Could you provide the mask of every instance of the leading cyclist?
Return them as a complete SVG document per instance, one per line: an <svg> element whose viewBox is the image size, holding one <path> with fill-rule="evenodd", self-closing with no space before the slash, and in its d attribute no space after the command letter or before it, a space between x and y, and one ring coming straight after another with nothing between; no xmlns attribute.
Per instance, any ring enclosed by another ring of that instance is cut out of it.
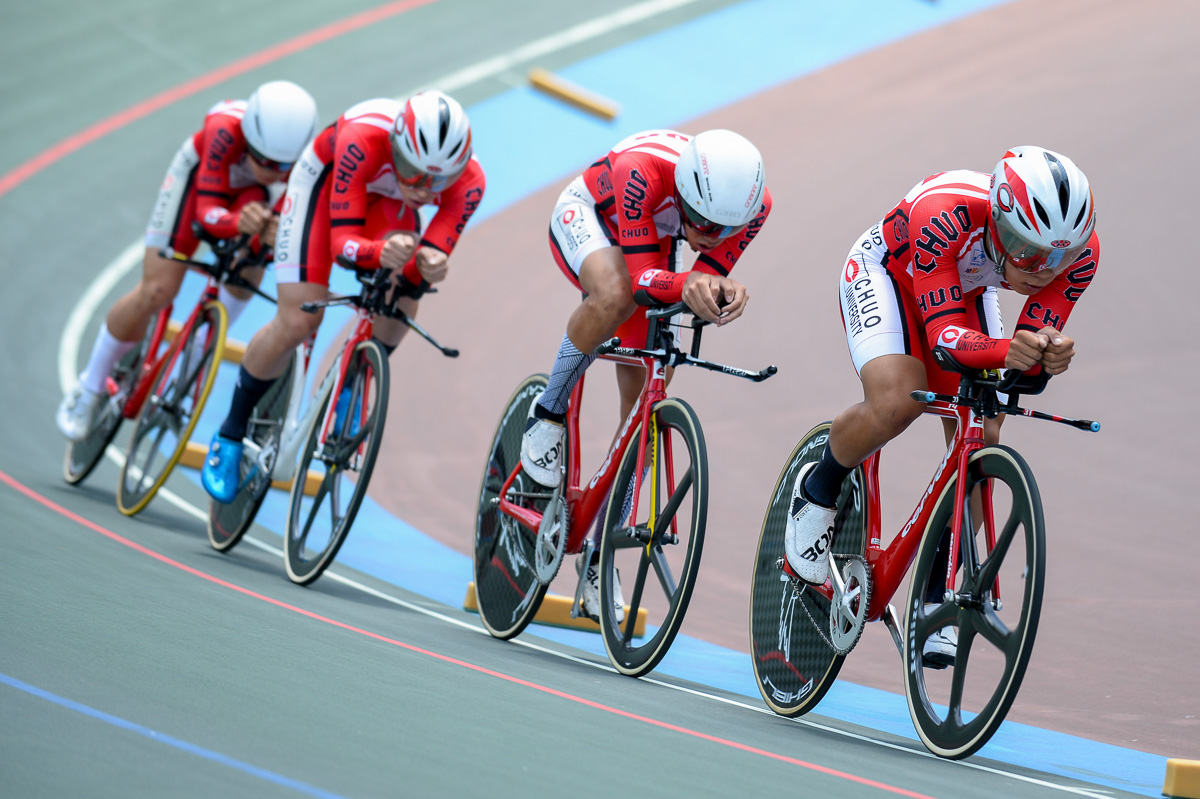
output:
<svg viewBox="0 0 1200 799"><path fill-rule="evenodd" d="M214 437L202 470L202 484L217 501L228 503L236 496L244 437L253 407L282 372L292 351L318 329L324 314L302 312L302 303L326 299L333 257L343 255L363 269L390 268L413 285L438 283L447 276L449 256L484 195L484 171L473 155L469 120L458 102L439 91L425 91L404 101L374 99L354 105L307 146L290 178L278 230L274 266L279 295L276 316L251 339L243 359L228 415ZM390 355L408 328L396 319L376 318L373 330ZM429 203L438 207L424 233L418 210ZM416 317L417 300L404 296L397 305L410 317Z"/></svg>
<svg viewBox="0 0 1200 799"><path fill-rule="evenodd" d="M550 487L559 485L564 433L563 424L571 391L595 357L594 349L616 333L626 347L643 347L648 327L644 315L636 313L635 289L663 302L684 301L701 319L721 326L742 315L748 296L745 286L727 276L763 224L772 207L759 151L746 138L727 130L711 130L692 137L669 130L652 130L627 137L563 189L550 221L550 244L554 259L570 281L584 292L584 299L571 315L545 390L532 405L522 445L522 467L537 483ZM622 421L631 412L643 386L643 370L638 366L616 364ZM588 564L581 557L576 570L586 573L582 596L584 613L599 620L598 546ZM690 271L680 271L684 242L699 255ZM618 621L623 617L623 600L618 584L614 592Z"/></svg>
<svg viewBox="0 0 1200 799"><path fill-rule="evenodd" d="M143 337L150 320L175 299L187 271L176 260L158 255L166 247L182 258L190 258L200 244L192 230L192 222L197 219L208 233L222 239L240 235L261 236L261 244L272 245L275 232L275 218L270 207L271 193L281 194L292 165L318 129L317 104L305 90L289 81L274 81L261 85L248 99L217 102L208 112L202 128L183 142L164 178L146 233L142 276L138 285L115 303L107 316L77 386L70 390L60 405L56 420L60 431L71 441L83 440L91 430L107 396L105 381L117 362ZM218 297L227 310L230 324L237 319L253 295L246 289L221 286ZM262 269L246 270L242 275L256 284L262 279Z"/></svg>
<svg viewBox="0 0 1200 799"><path fill-rule="evenodd" d="M869 456L905 430L925 408L909 396L916 389L952 394L957 390L957 374L940 369L931 356L931 342L947 350L963 365L980 369L1042 369L1051 376L1066 371L1074 355L1073 339L1061 333L1068 317L1095 274L1100 259L1093 197L1087 178L1069 158L1040 147L1022 145L1006 152L991 174L962 170L938 173L920 182L851 249L839 279L842 317L850 353L863 386L864 400L836 416L820 461L805 466L796 478L785 540L786 560L803 581L820 586L828 578L827 550L834 536L835 505L843 479ZM1027 297L1010 340L1004 337L997 289L1007 288ZM925 643L925 656L933 662L952 663L958 639L954 628L943 628ZM1001 417L984 423L988 443L998 442ZM945 420L947 441L953 436L954 420Z"/></svg>

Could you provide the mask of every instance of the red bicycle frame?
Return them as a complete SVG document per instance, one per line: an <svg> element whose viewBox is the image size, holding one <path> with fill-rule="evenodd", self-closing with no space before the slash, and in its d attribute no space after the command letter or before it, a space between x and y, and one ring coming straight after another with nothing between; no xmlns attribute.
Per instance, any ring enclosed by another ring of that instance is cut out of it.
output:
<svg viewBox="0 0 1200 799"><path fill-rule="evenodd" d="M646 430L650 423L652 407L666 398L666 367L653 357L635 358L618 355L601 355L602 359L633 365L642 365L646 371L646 380L640 393L601 466L585 486L580 483L581 473L579 437L579 417L586 374L579 379L570 396L565 423L568 439L574 445L567 447L567 478L563 496L569 510L569 527L565 552L571 555L582 551L587 534L608 495L617 470L637 429ZM499 492L499 509L535 533L540 527L543 514L535 509L521 507L508 499L511 486L522 467L517 463ZM641 474L645 464L646 437L642 435L639 448L636 474ZM668 488L674 488L674 477L669 452L666 456ZM637 508L641 487L639 480L635 485L632 507Z"/></svg>
<svg viewBox="0 0 1200 799"><path fill-rule="evenodd" d="M373 336L374 313L356 306L356 322L353 330L344 343L339 359L339 366L336 380L331 388L330 401L327 406L322 424L322 433L318 443L324 445L332 426L338 398L345 383L354 351L360 343L370 340ZM366 403L359 402L358 406L359 424L366 422L367 408ZM359 455L366 444L365 439L359 447ZM369 364L367 375L369 385L370 369Z"/></svg>
<svg viewBox="0 0 1200 799"><path fill-rule="evenodd" d="M872 572L873 588L866 620L875 621L882 618L893 596L910 568L930 518L935 500L941 495L952 476L958 477L955 489L956 502L951 528L946 586L951 586L958 567L958 543L961 536L968 464L970 456L985 445L983 434L983 418L966 405L938 400L927 402L924 413L957 420L954 436L923 495L906 523L886 548L882 547L879 479L878 473L881 450L874 452L863 464L868 525L865 557ZM991 512L990 485L985 484L982 491L985 513L985 535L989 552L995 545L995 532ZM833 593L830 583L814 589L832 601ZM999 599L999 584L994 587L995 598ZM785 565L785 571L791 572L790 567Z"/></svg>
<svg viewBox="0 0 1200 799"><path fill-rule="evenodd" d="M187 318L173 339L172 346L160 356L156 355L165 337L173 308L171 303L158 314L141 366L139 377L122 408L122 417L133 420L137 417L146 398L149 394L155 378L161 368L172 368L182 349L182 345L175 347L174 342L187 340L206 304L218 298L218 283L210 276L206 287ZM117 389L110 379L109 387L110 393Z"/></svg>

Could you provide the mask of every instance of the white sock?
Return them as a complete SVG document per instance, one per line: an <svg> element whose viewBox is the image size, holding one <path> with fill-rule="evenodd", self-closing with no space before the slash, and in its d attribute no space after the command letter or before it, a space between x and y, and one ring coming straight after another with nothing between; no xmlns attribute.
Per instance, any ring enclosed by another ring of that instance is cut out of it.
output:
<svg viewBox="0 0 1200 799"><path fill-rule="evenodd" d="M104 393L107 378L120 358L135 346L136 342L124 342L117 339L109 332L106 324L103 323L87 365L79 377L80 383L85 389L95 394Z"/></svg>
<svg viewBox="0 0 1200 799"><path fill-rule="evenodd" d="M228 318L228 325L231 327L244 311L253 295L249 298L238 298L231 293L223 283L219 288L219 294L218 299L223 304L226 309Z"/></svg>

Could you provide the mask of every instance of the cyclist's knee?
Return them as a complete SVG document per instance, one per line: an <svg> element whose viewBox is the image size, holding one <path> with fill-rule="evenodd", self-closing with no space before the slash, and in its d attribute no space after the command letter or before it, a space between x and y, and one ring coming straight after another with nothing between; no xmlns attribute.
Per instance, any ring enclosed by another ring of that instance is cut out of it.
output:
<svg viewBox="0 0 1200 799"><path fill-rule="evenodd" d="M324 315L324 309L311 313L303 311L298 305L289 307L281 306L278 310L274 323L279 334L289 348L297 346L318 330Z"/></svg>

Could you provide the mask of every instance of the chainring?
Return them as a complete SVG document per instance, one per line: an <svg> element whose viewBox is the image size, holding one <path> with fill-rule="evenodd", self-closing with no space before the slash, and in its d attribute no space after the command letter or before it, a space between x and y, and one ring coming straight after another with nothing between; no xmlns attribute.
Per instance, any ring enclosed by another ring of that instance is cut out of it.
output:
<svg viewBox="0 0 1200 799"><path fill-rule="evenodd" d="M534 561L535 573L540 584L546 586L550 584L559 572L565 553L568 526L566 502L562 498L561 482L552 494L543 514L534 545Z"/></svg>

